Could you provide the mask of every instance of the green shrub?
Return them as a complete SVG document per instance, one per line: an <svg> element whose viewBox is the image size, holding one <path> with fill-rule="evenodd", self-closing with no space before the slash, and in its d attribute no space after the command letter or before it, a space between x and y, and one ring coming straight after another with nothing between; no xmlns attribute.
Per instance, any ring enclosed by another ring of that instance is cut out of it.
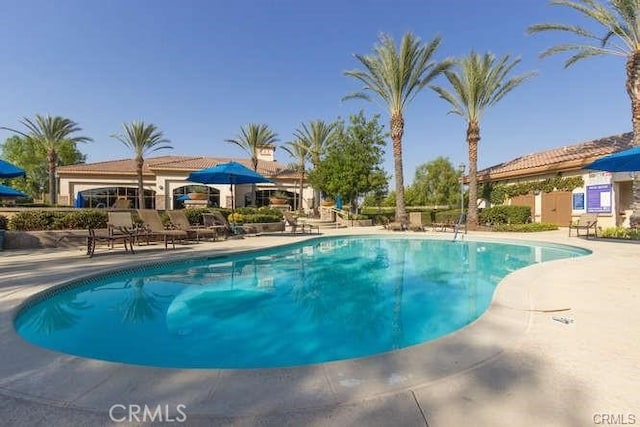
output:
<svg viewBox="0 0 640 427"><path fill-rule="evenodd" d="M6 230L7 228L8 223L8 219L6 216L2 215L0 215L0 230Z"/></svg>
<svg viewBox="0 0 640 427"><path fill-rule="evenodd" d="M16 213L9 221L9 229L17 231L56 230L71 229L105 228L107 223L107 212L92 210L64 211L52 211L30 210Z"/></svg>
<svg viewBox="0 0 640 427"><path fill-rule="evenodd" d="M380 207L364 206L361 210L361 214L364 215L373 220L374 224L386 224L394 220L395 216L395 207Z"/></svg>
<svg viewBox="0 0 640 427"><path fill-rule="evenodd" d="M603 229L599 232L600 236L606 238L624 239L631 240L640 240L640 229L633 229L621 227L611 227Z"/></svg>
<svg viewBox="0 0 640 427"><path fill-rule="evenodd" d="M278 222L282 220L282 215L276 216L277 215L272 215L257 213L253 214L244 214L242 220L246 223L265 223Z"/></svg>
<svg viewBox="0 0 640 427"><path fill-rule="evenodd" d="M9 230L22 231L49 230L54 229L53 225L59 217L59 212L35 210L17 212L9 221Z"/></svg>
<svg viewBox="0 0 640 427"><path fill-rule="evenodd" d="M503 232L536 232L556 230L559 228L556 224L544 223L526 223L524 224L499 224L494 226L493 230Z"/></svg>
<svg viewBox="0 0 640 427"><path fill-rule="evenodd" d="M191 225L203 225L202 214L211 212L210 208L189 208L185 209L185 213Z"/></svg>
<svg viewBox="0 0 640 427"><path fill-rule="evenodd" d="M457 221L461 213L460 209L448 209L450 210L432 211L423 213L422 220L423 218L423 223L428 225L434 222L437 223L442 223L453 222Z"/></svg>
<svg viewBox="0 0 640 427"><path fill-rule="evenodd" d="M505 224L524 224L530 222L531 218L531 208L526 206L510 206L501 205L483 209L479 214L479 219L481 224L488 224L492 225Z"/></svg>
<svg viewBox="0 0 640 427"><path fill-rule="evenodd" d="M93 210L86 210L82 210L67 212L63 212L64 215L59 218L56 222L61 227L55 229L77 229L100 228L107 228L108 214L105 212Z"/></svg>

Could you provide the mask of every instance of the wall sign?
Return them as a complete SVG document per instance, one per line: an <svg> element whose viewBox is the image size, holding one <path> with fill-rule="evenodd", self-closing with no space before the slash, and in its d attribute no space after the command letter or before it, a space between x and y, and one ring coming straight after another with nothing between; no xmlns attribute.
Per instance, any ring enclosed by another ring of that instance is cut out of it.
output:
<svg viewBox="0 0 640 427"><path fill-rule="evenodd" d="M612 184L602 184L600 185L586 186L587 204L587 213L612 213Z"/></svg>
<svg viewBox="0 0 640 427"><path fill-rule="evenodd" d="M583 193L575 193L571 196L573 196L573 210L584 210L585 208L585 194Z"/></svg>

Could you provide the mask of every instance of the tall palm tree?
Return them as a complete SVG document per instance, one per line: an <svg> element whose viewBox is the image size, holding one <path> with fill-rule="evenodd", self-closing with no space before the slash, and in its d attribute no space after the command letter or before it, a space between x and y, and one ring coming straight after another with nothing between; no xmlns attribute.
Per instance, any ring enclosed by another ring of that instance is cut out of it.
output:
<svg viewBox="0 0 640 427"><path fill-rule="evenodd" d="M404 112L406 107L425 86L441 73L449 68L451 63L448 59L438 63L432 60L433 55L441 43L441 39L437 37L427 44L422 44L419 38L409 32L404 35L398 50L392 37L385 34L379 35L379 44L374 46L374 53L370 55L355 55L356 59L363 65L364 69L346 71L345 75L353 77L364 84L362 91L349 95L344 99L357 98L371 100L369 93L375 94L388 108L390 115L391 138L394 159L396 198L396 221L407 223L407 218L404 195L404 186L402 152L402 139L404 131Z"/></svg>
<svg viewBox="0 0 640 427"><path fill-rule="evenodd" d="M547 31L560 31L575 35L585 41L581 43L570 43L554 46L542 53L541 58L560 53L570 52L571 56L565 61L565 69L582 59L599 55L614 55L626 58L626 90L631 102L631 111L633 134L633 145L640 146L640 0L611 0L604 2L593 0L553 0L550 5L559 6L565 6L578 12L591 24L596 24L603 32L600 36L580 25L572 25L548 23L534 25L528 28L528 32L532 34ZM633 201L632 206L633 212L630 218L630 226L635 227L640 226L640 177L637 173L633 181Z"/></svg>
<svg viewBox="0 0 640 427"><path fill-rule="evenodd" d="M445 75L452 88L452 92L436 85L432 87L442 98L451 104L452 108L451 113L459 115L467 122L466 138L468 146L469 170L469 204L467 221L470 227L478 226L477 193L477 170L478 144L480 140L480 121L485 110L498 102L508 93L527 79L536 74L532 72L508 78L509 73L520 62L520 58L511 60L508 54L498 59L488 52L482 56L472 51L468 56L458 60L454 69L445 71Z"/></svg>
<svg viewBox="0 0 640 427"><path fill-rule="evenodd" d="M19 122L26 127L26 132L21 131L5 127L2 128L19 134L43 147L47 154L47 165L49 177L49 199L52 204L57 204L57 189L56 174L58 163L58 150L59 146L64 140L75 144L79 142L89 142L93 139L83 136L73 136L71 135L82 130L77 123L69 119L58 116L52 117L48 115L44 116L37 114L33 120L25 117Z"/></svg>
<svg viewBox="0 0 640 427"><path fill-rule="evenodd" d="M309 154L309 159L314 169L318 167L322 156L324 154L326 147L333 136L336 128L336 123L326 123L322 120L311 120L308 124L304 123L294 131L294 135L298 141L300 141L307 147ZM320 202L320 189L314 189L314 214L318 214L317 210Z"/></svg>
<svg viewBox="0 0 640 427"><path fill-rule="evenodd" d="M135 155L138 193L138 208L145 208L144 199L143 171L144 161L144 157L149 153L164 149L172 149L173 147L168 145L170 141L164 138L163 132L159 130L154 124L145 124L144 121L133 121L132 123L123 123L123 134L115 134L110 136L117 139L133 151Z"/></svg>
<svg viewBox="0 0 640 427"><path fill-rule="evenodd" d="M272 131L267 124L263 124L249 123L246 127L242 127L239 135L234 139L228 139L224 141L237 145L249 154L253 170L257 172L258 164L258 155L261 149L273 146L278 141L277 134ZM252 184L251 199L252 205L255 206L256 198L255 184Z"/></svg>
<svg viewBox="0 0 640 427"><path fill-rule="evenodd" d="M299 186L298 211L302 214L302 199L306 161L309 160L311 151L310 146L304 140L295 140L297 141L288 142L282 147L296 162L296 169L300 175Z"/></svg>

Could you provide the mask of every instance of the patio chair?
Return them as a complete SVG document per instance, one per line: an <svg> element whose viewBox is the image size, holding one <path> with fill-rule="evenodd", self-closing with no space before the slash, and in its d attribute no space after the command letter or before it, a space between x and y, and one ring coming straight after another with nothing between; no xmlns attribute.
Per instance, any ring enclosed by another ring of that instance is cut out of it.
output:
<svg viewBox="0 0 640 427"><path fill-rule="evenodd" d="M467 217L466 213L461 213L458 217L454 222L450 222L444 225L442 231L447 231L447 229L451 229L451 231L457 234L461 231L464 226L464 233L467 234Z"/></svg>
<svg viewBox="0 0 640 427"><path fill-rule="evenodd" d="M130 209L131 207L131 201L127 199L123 198L118 198L114 203L112 206L112 209Z"/></svg>
<svg viewBox="0 0 640 427"><path fill-rule="evenodd" d="M183 210L172 210L167 212L169 217L172 224L176 229L185 231L189 235L195 235L197 243L199 240L200 236L209 236L216 240L218 232L215 229L207 228L203 226L198 226L190 224L189 220Z"/></svg>
<svg viewBox="0 0 640 427"><path fill-rule="evenodd" d="M410 212L409 215L409 229L415 231L425 231L425 229L424 225L422 221L422 213L420 212Z"/></svg>
<svg viewBox="0 0 640 427"><path fill-rule="evenodd" d="M569 225L569 237L571 237L571 231L572 229L576 230L576 236L579 237L580 235L580 230L586 230L586 238L589 239L589 230L593 228L594 235L597 239L597 221L598 217L597 214L591 213L585 213L587 214L582 214L576 222L571 222Z"/></svg>
<svg viewBox="0 0 640 427"><path fill-rule="evenodd" d="M226 217L219 211L214 211L209 215L212 215L214 219L215 224L221 226L225 234L226 238L232 237L233 236L237 237L241 237L246 234L256 233L256 230L251 228L236 224L230 224Z"/></svg>
<svg viewBox="0 0 640 427"><path fill-rule="evenodd" d="M149 234L147 230L141 227L133 221L133 218L131 212L108 212L108 222L107 224L109 235L114 236L123 235L127 235L131 237L131 241L139 244L141 238L145 238L148 245L149 243Z"/></svg>
<svg viewBox="0 0 640 427"><path fill-rule="evenodd" d="M386 217L385 218L384 216L382 221L384 229L386 229L392 231L404 231L407 229L406 228L405 224L401 222L391 221Z"/></svg>
<svg viewBox="0 0 640 427"><path fill-rule="evenodd" d="M213 230L216 232L216 235L222 234L227 238L230 232L229 226L221 221L212 213L202 213L203 225L205 228Z"/></svg>
<svg viewBox="0 0 640 427"><path fill-rule="evenodd" d="M122 240L125 248L125 252L131 251L134 255L133 243L131 235L125 233L117 235L111 235L108 230L104 231L104 230L97 231L93 228L88 228L87 247L87 255L91 258L94 254L96 246L98 242L106 242L111 250L115 241Z"/></svg>
<svg viewBox="0 0 640 427"><path fill-rule="evenodd" d="M175 249L175 239L186 239L188 236L186 231L173 229L174 230L168 230L164 228L159 214L156 210L146 209L138 209L137 212L147 230L153 235L163 237L165 248L166 251L168 248L168 242L170 240L174 249Z"/></svg>
<svg viewBox="0 0 640 427"><path fill-rule="evenodd" d="M319 226L303 222L298 222L297 218L296 218L289 212L283 212L283 216L286 222L292 229L292 233L295 234L298 229L300 229L303 235L307 229L311 233L314 228L316 229L318 234L320 234L319 230Z"/></svg>

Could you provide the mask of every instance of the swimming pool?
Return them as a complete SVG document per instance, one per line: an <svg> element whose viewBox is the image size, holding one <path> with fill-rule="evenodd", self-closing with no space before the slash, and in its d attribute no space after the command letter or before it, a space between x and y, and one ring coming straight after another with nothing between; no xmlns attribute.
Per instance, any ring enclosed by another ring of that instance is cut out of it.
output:
<svg viewBox="0 0 640 427"><path fill-rule="evenodd" d="M30 300L15 318L16 331L26 340L43 347L84 357L132 364L184 368L261 368L303 365L372 355L429 341L457 330L476 319L488 308L496 285L507 273L535 263L585 255L589 251L561 245L452 241L387 237L341 237L316 239L284 247L245 254L207 257L128 270L76 282Z"/></svg>

